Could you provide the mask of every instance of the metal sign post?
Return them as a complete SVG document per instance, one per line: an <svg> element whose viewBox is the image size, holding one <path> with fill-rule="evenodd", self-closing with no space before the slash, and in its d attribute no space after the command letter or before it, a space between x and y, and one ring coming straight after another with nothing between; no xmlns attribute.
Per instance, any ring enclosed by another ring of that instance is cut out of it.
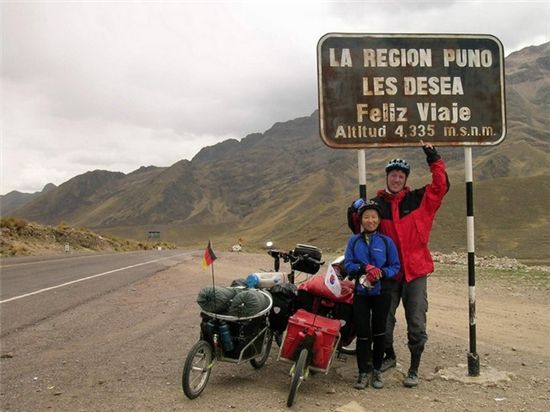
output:
<svg viewBox="0 0 550 412"><path fill-rule="evenodd" d="M319 40L317 48L320 136L324 143L331 148L358 149L359 188L360 196L366 199L365 148L417 146L421 140L440 146L465 146L465 168L466 172L470 348L468 356L468 371L471 376L479 376L479 358L476 351L475 284L475 266L471 146L498 145L506 136L504 72L504 51L501 42L493 35L457 34L368 34L328 33Z"/></svg>
<svg viewBox="0 0 550 412"><path fill-rule="evenodd" d="M365 200L367 199L366 175L366 155L364 149L360 149L357 151L358 159L358 171L359 193L359 197Z"/></svg>
<svg viewBox="0 0 550 412"><path fill-rule="evenodd" d="M466 195L466 204L467 214L466 218L467 228L468 275L469 295L469 351L467 359L468 361L468 372L469 376L479 376L480 370L479 357L476 350L476 306L475 283L475 253L474 230L473 190L472 147L465 147L465 173Z"/></svg>

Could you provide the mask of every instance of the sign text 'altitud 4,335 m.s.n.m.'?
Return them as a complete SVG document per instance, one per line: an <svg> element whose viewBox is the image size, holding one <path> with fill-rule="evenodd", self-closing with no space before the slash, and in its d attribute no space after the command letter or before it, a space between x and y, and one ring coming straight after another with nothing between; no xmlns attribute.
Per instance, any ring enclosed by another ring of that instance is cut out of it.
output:
<svg viewBox="0 0 550 412"><path fill-rule="evenodd" d="M505 136L504 72L501 43L493 36L451 35L393 35L327 34L319 41L318 50L319 97L320 113L320 134L324 142L331 147L344 148L377 147L415 145L421 139L428 139L441 145L478 145L499 143Z"/></svg>

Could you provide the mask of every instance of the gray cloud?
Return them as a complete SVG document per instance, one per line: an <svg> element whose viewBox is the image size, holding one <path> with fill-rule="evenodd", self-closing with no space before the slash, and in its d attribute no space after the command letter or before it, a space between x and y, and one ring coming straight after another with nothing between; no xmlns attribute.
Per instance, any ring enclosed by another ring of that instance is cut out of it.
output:
<svg viewBox="0 0 550 412"><path fill-rule="evenodd" d="M143 165L168 166L179 160L193 157L201 148L228 138L241 138L250 133L263 132L276 122L309 115L317 108L316 47L319 37L329 32L490 33L500 38L507 53L528 45L539 44L550 40L550 8L545 1L516 2L473 1L391 2L333 2L188 2L166 3L88 2L84 3L36 2L2 3L2 168L1 194L11 190L36 191L49 182L59 184L78 174L95 169L129 172Z"/></svg>

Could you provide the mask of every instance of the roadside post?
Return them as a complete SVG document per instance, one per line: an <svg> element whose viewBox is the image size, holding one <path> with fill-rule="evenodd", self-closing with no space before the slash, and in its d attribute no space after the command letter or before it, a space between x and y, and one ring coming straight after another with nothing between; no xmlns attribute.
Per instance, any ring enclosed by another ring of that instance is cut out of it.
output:
<svg viewBox="0 0 550 412"><path fill-rule="evenodd" d="M364 149L358 149L357 153L358 157L358 171L359 193L359 197L367 201L366 171L366 154Z"/></svg>
<svg viewBox="0 0 550 412"><path fill-rule="evenodd" d="M465 173L466 195L466 212L467 234L468 272L469 302L469 351L467 357L468 372L470 376L479 376L480 370L479 358L476 347L476 306L475 283L475 247L474 224L473 193L473 180L472 149L470 145L465 148Z"/></svg>
<svg viewBox="0 0 550 412"><path fill-rule="evenodd" d="M359 193L366 200L366 174L365 149L416 146L422 139L437 146L462 146L465 150L465 169L467 214L466 219L468 262L469 311L469 335L468 372L470 376L479 376L479 358L476 352L475 265L472 146L497 145L505 139L506 131L503 45L495 36L483 34L383 34L328 33L318 41L317 55L320 137L327 146L338 149L358 149Z"/></svg>

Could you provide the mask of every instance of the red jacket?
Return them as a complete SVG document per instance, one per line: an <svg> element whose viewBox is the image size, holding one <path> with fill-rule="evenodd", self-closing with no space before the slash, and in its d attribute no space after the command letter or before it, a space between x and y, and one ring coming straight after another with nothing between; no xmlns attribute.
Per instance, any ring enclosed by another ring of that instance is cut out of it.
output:
<svg viewBox="0 0 550 412"><path fill-rule="evenodd" d="M398 248L401 265L401 272L395 279L402 279L403 275L405 280L409 282L417 278L426 276L434 270L433 261L428 246L430 234L436 213L440 206L445 195L449 189L449 182L446 174L444 161L440 159L430 165L432 177L432 182L422 188L411 191L409 187L405 187L402 191L396 194L392 194L383 189L378 191L375 200L380 203L382 210L382 220L379 228L380 232L392 238Z"/></svg>

